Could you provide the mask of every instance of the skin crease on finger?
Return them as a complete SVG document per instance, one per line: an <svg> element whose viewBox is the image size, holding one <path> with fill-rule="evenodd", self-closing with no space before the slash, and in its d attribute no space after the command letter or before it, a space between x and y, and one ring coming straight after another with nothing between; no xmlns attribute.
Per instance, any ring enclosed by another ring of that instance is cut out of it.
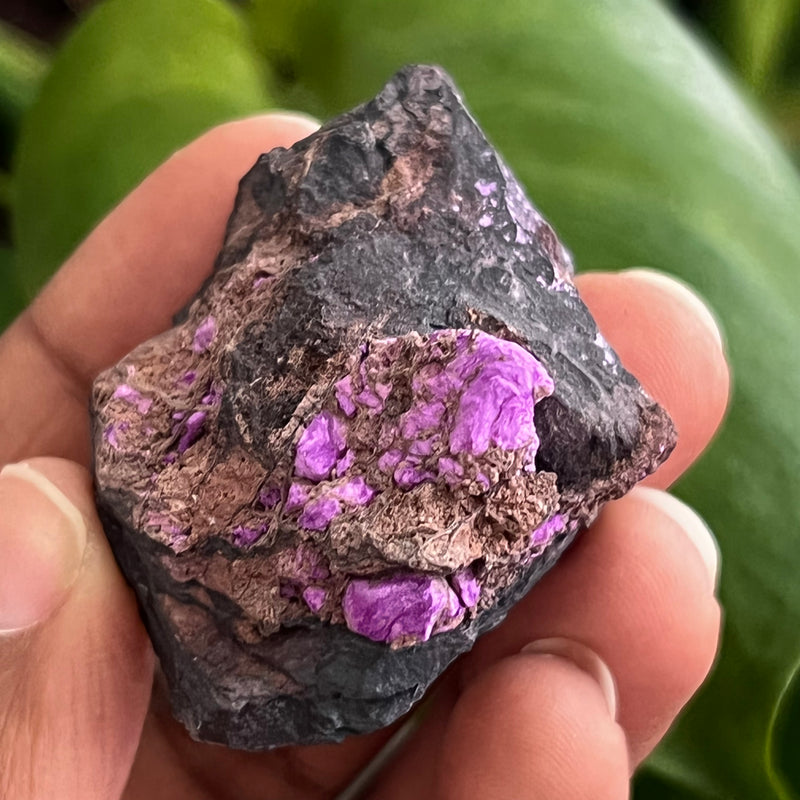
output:
<svg viewBox="0 0 800 800"><path fill-rule="evenodd" d="M35 304L34 309L0 339L0 456L17 458L38 452L67 454L82 461L88 459L85 397L91 376L145 338L168 326L171 314L192 295L213 263L238 179L264 148L296 139L299 127L281 128L262 118L221 127L176 155L118 207L75 254ZM667 486L703 449L721 418L727 397L727 370L718 342L697 316L695 306L677 292L628 273L580 276L576 282L605 335L646 388L668 408L680 432L680 444L663 470L651 479L655 485ZM319 787L341 786L380 745L381 737L358 737L339 747L286 749L292 756L253 756L192 744L178 726L156 714L140 750L140 759L152 758L151 765L180 756L184 765L175 772L175 792L164 795L164 785L153 784L144 792L131 785L127 797L198 796L191 789L203 775L225 776L227 766L236 767L240 798L262 796L269 783L289 797L327 796L328 792L298 789L290 795L281 775L304 773ZM652 710L650 724L641 723L641 737L656 737L702 676L696 666L691 681L670 685L668 706ZM523 609L497 632L500 643L534 638ZM706 660L715 640L715 630L699 631L693 639L705 648L695 662ZM578 557L571 554L542 585L543 590ZM631 704L622 686L621 711L623 721ZM653 690L640 680L633 698ZM649 592L660 584L636 583L637 591ZM170 745L159 748L153 725ZM617 631L618 660L627 652ZM591 596L595 589L585 582L578 594ZM485 665L493 664L487 645ZM619 664L611 664L615 672L625 675ZM596 556L599 565L611 556ZM598 537L595 529L584 540ZM667 619L679 619L674 609ZM405 775L410 781L414 766Z"/></svg>

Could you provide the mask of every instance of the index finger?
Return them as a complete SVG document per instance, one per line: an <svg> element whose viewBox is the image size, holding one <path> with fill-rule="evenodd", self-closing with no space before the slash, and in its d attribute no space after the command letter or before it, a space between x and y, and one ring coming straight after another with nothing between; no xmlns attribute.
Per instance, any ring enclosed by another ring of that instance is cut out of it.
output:
<svg viewBox="0 0 800 800"><path fill-rule="evenodd" d="M95 229L0 340L0 463L34 455L57 455L89 463L87 417L88 390L94 376L145 339L171 326L171 316L194 294L210 271L221 243L240 177L249 169L260 154L278 146L288 147L317 128L317 123L300 115L270 114L219 126L172 156L116 207Z"/></svg>

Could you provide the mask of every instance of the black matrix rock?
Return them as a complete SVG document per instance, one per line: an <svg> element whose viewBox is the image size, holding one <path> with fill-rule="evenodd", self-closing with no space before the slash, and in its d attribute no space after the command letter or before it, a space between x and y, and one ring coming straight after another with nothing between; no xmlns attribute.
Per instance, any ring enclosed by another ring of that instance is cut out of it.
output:
<svg viewBox="0 0 800 800"><path fill-rule="evenodd" d="M280 147L262 156L242 181L215 271L173 329L145 343L96 380L93 397L95 467L98 505L118 561L138 595L146 623L170 686L174 712L194 737L247 749L337 740L384 726L408 710L447 665L502 619L609 500L620 496L664 460L674 446L674 431L666 413L646 395L602 337L573 285L570 258L469 114L447 75L436 66L401 69L375 99L333 120L288 150Z"/></svg>

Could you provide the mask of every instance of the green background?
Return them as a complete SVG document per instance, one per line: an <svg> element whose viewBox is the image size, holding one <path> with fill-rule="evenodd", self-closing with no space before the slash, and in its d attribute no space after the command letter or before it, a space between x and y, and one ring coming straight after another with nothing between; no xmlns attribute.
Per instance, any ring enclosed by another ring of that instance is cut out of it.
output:
<svg viewBox="0 0 800 800"><path fill-rule="evenodd" d="M675 491L698 509L718 535L723 556L721 597L726 613L722 652L714 675L637 778L636 798L800 798L800 423L800 175L800 0L726 0L667 4L651 0L409 0L257 0L237 5L220 0L107 0L74 16L65 8L49 18L35 3L9 14L0 34L0 327L6 325L106 211L173 150L218 122L271 107L298 108L326 118L368 97L404 62L439 62L453 74L477 117L585 270L648 265L680 276L707 297L721 320L734 372L734 397L723 433Z"/></svg>

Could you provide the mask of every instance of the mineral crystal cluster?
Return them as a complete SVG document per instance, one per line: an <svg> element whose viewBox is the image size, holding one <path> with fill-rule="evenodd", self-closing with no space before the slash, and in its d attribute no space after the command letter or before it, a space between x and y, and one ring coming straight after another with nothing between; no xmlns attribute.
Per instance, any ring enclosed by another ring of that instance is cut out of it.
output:
<svg viewBox="0 0 800 800"><path fill-rule="evenodd" d="M336 740L386 725L408 710L437 676L481 634L497 625L609 499L618 497L667 458L675 439L670 420L620 364L577 295L569 256L472 119L447 75L436 66L401 69L375 99L337 118L295 146L265 153L243 179L214 272L171 330L143 344L97 379L92 396L97 503L118 561L138 594L144 618L168 681L175 713L195 737L248 749Z"/></svg>

